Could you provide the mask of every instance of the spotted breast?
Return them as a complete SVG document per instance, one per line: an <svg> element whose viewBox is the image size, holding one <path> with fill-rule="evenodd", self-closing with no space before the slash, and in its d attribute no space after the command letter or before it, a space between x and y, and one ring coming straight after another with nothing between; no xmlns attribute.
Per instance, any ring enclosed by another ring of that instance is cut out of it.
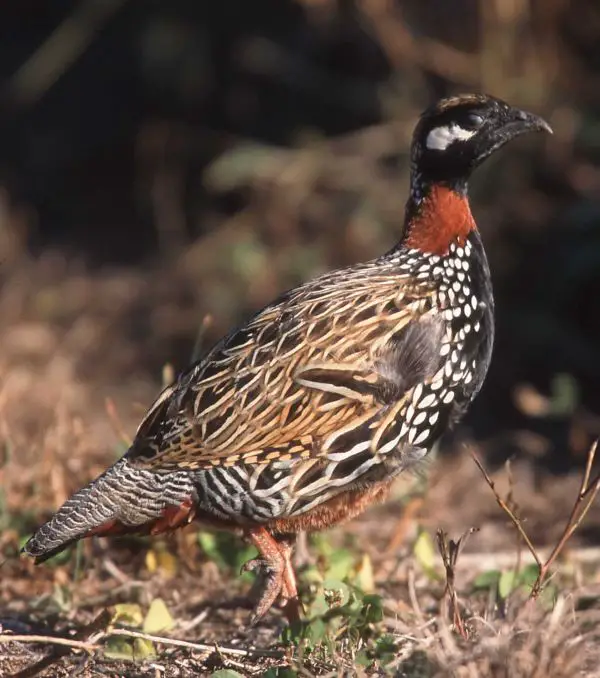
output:
<svg viewBox="0 0 600 678"><path fill-rule="evenodd" d="M285 602L290 619L298 615L297 591L289 554L297 531L321 529L355 516L374 502L383 500L394 477L424 457L441 434L459 420L482 385L490 362L494 333L492 292L487 260L466 193L470 173L495 150L522 132L550 129L542 119L486 95L466 95L440 101L423 113L415 129L411 153L411 185L402 237L394 248L375 260L327 273L283 295L217 344L160 395L140 425L130 451L110 469L67 501L24 547L24 552L42 561L80 537L136 532L155 533L172 529L196 519L216 527L237 530L256 546L260 554L247 568L261 570L266 582L253 619L261 618L278 598Z"/></svg>

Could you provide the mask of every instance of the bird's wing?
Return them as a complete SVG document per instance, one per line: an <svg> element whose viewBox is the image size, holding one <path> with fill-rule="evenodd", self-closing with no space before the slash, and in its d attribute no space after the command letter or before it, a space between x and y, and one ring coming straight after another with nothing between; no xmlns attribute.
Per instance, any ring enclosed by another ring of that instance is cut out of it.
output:
<svg viewBox="0 0 600 678"><path fill-rule="evenodd" d="M425 283L417 286L368 270L362 277L355 274L353 280L332 277L321 279L318 285L300 287L258 313L253 319L219 343L204 359L191 368L161 394L141 424L127 458L131 463L158 471L198 469L238 463L259 464L277 460L305 459L327 454L334 441L350 440L354 431L363 431L382 408L401 401L408 383L401 383L404 377L392 374L381 361L392 342L411 326L430 315L433 304L431 290Z"/></svg>

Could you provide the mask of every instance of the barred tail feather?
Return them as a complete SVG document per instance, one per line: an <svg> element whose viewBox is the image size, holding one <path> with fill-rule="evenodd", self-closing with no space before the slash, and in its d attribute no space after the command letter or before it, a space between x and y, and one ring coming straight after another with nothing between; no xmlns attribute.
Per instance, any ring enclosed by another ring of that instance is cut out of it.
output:
<svg viewBox="0 0 600 678"><path fill-rule="evenodd" d="M123 457L95 480L75 494L63 504L50 520L39 528L24 546L22 552L35 558L36 563L43 562L79 539L96 534L122 533L146 530L158 521L164 522L169 510L186 506L184 514L177 510L174 515L185 517L191 513L191 507L197 498L192 474L181 472L159 474L134 468ZM168 517L164 527L172 526Z"/></svg>

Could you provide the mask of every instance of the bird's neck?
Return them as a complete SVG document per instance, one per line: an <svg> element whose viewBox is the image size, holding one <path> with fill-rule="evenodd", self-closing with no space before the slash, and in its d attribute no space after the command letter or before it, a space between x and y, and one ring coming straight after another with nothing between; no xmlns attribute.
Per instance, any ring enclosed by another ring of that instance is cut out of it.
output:
<svg viewBox="0 0 600 678"><path fill-rule="evenodd" d="M406 206L404 234L402 244L407 247L442 256L447 253L452 243L463 244L469 234L477 228L470 209L466 181L452 184L419 181L417 184L413 178L410 196Z"/></svg>

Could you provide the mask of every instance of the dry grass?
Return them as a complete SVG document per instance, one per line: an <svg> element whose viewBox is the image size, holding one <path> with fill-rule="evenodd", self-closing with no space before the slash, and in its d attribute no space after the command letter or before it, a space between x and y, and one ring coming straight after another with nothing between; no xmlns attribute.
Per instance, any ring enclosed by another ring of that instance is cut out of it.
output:
<svg viewBox="0 0 600 678"><path fill-rule="evenodd" d="M531 357L545 375L553 375L559 355L597 392L594 334L586 344L555 306L576 307L593 240L559 234L555 253L547 229L559 217L572 234L575 220L596 219L592 206L600 180L591 163L598 145L594 22L597 3L517 0L451 4L399 3L371 0L355 3L301 1L310 24L337 32L335 16L357 19L354 33L370 37L354 57L358 63L377 45L389 64L390 76L369 94L383 110L379 123L338 138L315 135L302 114L292 119L294 144L280 149L167 120L144 120L135 131L138 164L131 192L140 193L162 256L170 261L160 269L90 273L80 263L49 252L32 262L23 243L37 231L36 216L29 205L15 206L0 189L0 676L199 676L225 669L252 676L362 676L366 675L546 678L599 675L600 552L594 544L600 522L597 505L560 555L539 601L528 601L538 563L553 558L580 489L580 473L553 475L546 470L547 451L557 446L554 415L568 421L570 444L561 451L569 467L600 430L599 421L571 398L560 413L555 402L520 384ZM277 611L255 628L248 628L249 582L237 576L238 552L227 542L199 541L195 525L169 538L89 541L67 557L37 568L17 557L21 541L74 491L114 461L158 389L165 359L187 360L194 347L200 310L215 316L205 335L208 344L239 318L315 272L380 253L393 241L400 226L408 170L407 145L414 117L437 89L453 91L460 86L492 93L551 117L557 135L534 155L532 146L499 158L475 188L477 211L491 259L505 332L480 402L504 437L477 444L477 455L486 461L510 445L521 452L509 475L504 467L490 471L489 484L460 444L428 465L427 488L419 477L400 478L392 500L310 546L315 563L302 569L302 594L312 619L302 638L288 638ZM277 105L287 117L300 63L323 101L345 97L348 117L364 109L364 77L341 80L282 42L259 40L244 31L239 51L246 79L286 94ZM72 46L60 38L73 17L67 17L14 74L7 91L18 107L43 101L54 80L87 50L91 33L81 30ZM362 598L338 617L322 577L338 568L334 581L379 594L379 599ZM169 630L153 633L143 628L149 608L161 599L172 617ZM255 86L235 76L223 90L226 100L252 99ZM537 423L536 433L504 429L519 420L505 403L513 392L517 411ZM445 560L434 550L437 530L444 530ZM199 149L212 145L225 149L209 162ZM182 184L198 185L199 166L203 188L183 196ZM477 527L461 551L451 542ZM527 533L536 555L526 549L515 523ZM233 214L221 203L245 197ZM90 200L72 188L71 202ZM567 206L581 215L561 217ZM364 620L369 604L377 614Z"/></svg>
<svg viewBox="0 0 600 678"><path fill-rule="evenodd" d="M506 594L495 585L480 586L480 576L528 568L532 558L518 547L518 536L465 449L428 465L429 486L420 501L407 502L407 497L420 494L421 478L403 478L391 503L371 510L363 519L332 532L311 550L318 555L317 571L346 550L353 557L348 569L360 584L380 595L380 617L360 627L347 622L331 630L333 641L282 643L283 621L276 612L255 629L248 628L248 587L227 564L228 551L220 564L205 555L193 526L166 540L122 540L86 542L76 557L36 568L16 557L21 540L74 490L102 470L123 449L122 430L130 434L159 384L135 355L137 339L126 334L130 319L154 297L167 308L169 301L156 290L155 276L86 276L56 263L29 264L21 277L13 277L0 293L0 443L1 447L0 546L5 559L0 582L0 674L5 675L62 675L178 676L207 675L224 667L244 675L287 675L274 672L288 666L299 675L500 676L560 676L593 675L600 658L598 643L600 589L596 586L600 554L581 539L561 557L559 569L539 603L526 602L523 585ZM561 535L580 484L577 475L557 479L532 468L529 460L514 466L510 480L503 468L491 474L498 494L519 505L518 514L542 558ZM144 613L157 598L164 601L174 621L167 632L147 635L139 625L132 630L102 611L131 603ZM452 564L455 614L445 598L442 559L434 552L432 536L441 528L456 536L473 527L480 528ZM157 655L133 662L113 655L117 637L143 635ZM311 607L321 594L310 572L302 577L304 599ZM194 315L181 312L180 330L193 336ZM175 308L183 280L164 270L161 279L171 276ZM598 524L599 512L593 506L587 525ZM452 620L460 615L462 634ZM107 412L106 397L114 404ZM7 643L13 633L21 638Z"/></svg>

